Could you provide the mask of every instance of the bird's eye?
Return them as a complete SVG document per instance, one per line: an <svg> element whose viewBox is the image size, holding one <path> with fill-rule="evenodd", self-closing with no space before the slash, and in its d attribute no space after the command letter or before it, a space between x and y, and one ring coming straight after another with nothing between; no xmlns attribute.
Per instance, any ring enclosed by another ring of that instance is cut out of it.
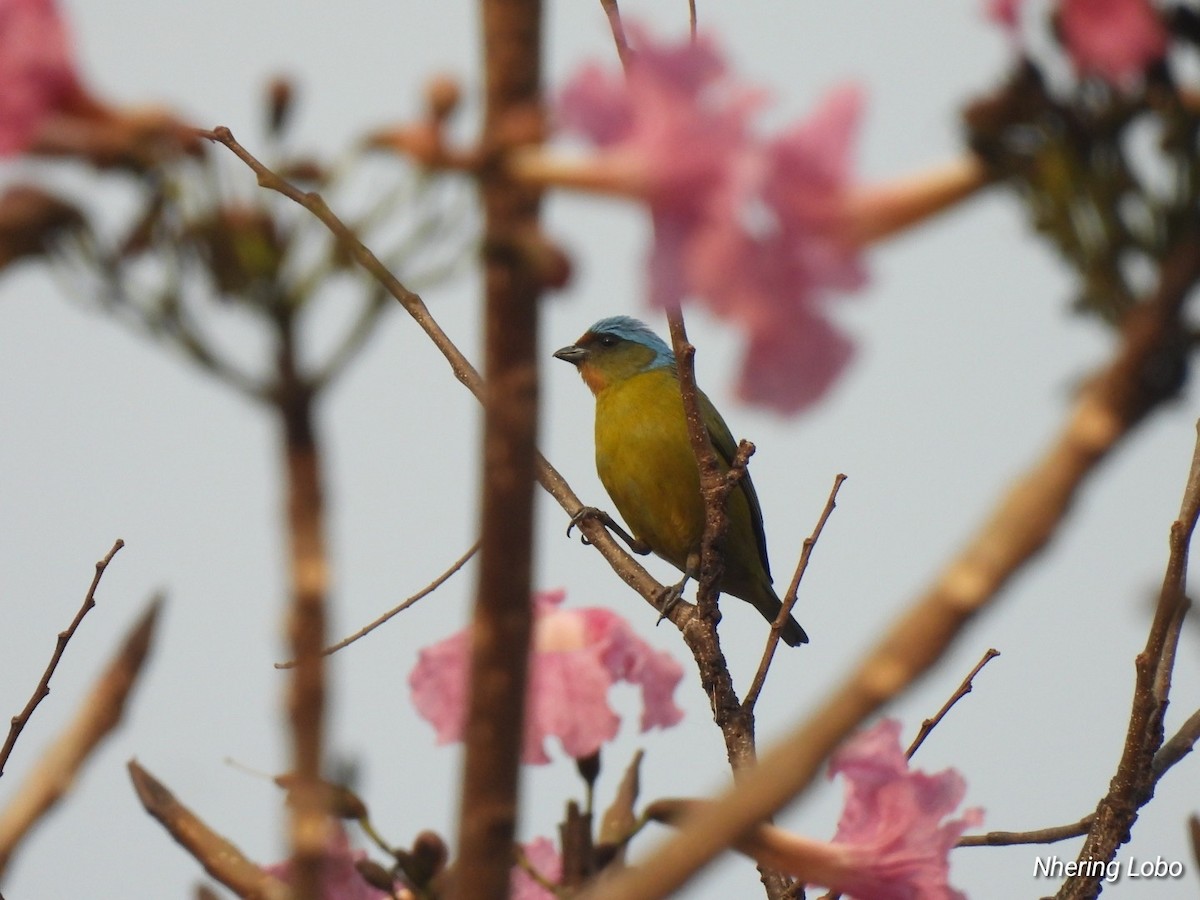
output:
<svg viewBox="0 0 1200 900"><path fill-rule="evenodd" d="M599 337L599 343L604 347L609 348L615 346L617 342L617 338L611 335L604 334Z"/></svg>

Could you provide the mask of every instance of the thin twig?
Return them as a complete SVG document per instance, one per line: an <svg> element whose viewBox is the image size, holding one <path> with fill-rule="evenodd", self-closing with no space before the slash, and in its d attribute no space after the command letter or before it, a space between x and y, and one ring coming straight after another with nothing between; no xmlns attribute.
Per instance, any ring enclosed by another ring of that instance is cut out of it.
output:
<svg viewBox="0 0 1200 900"><path fill-rule="evenodd" d="M477 540L469 550L460 557L446 570L430 583L353 634L325 648L322 652L322 656L328 656L351 644L385 623L398 614L430 594L461 569L478 551L480 544ZM289 669L296 665L295 659L274 664L275 669Z"/></svg>
<svg viewBox="0 0 1200 900"><path fill-rule="evenodd" d="M95 593L105 570L115 555L124 545L124 541L118 538L106 556L95 564L95 573L82 605L66 630L58 634L54 652L37 686L23 710L11 719L9 732L4 744L0 749L0 777L3 776L5 766L23 729L39 704L50 692L49 683L68 643L85 616L95 605Z"/></svg>
<svg viewBox="0 0 1200 900"><path fill-rule="evenodd" d="M691 40L695 41L697 37L698 23L696 0L688 0L689 10L689 31Z"/></svg>
<svg viewBox="0 0 1200 900"><path fill-rule="evenodd" d="M40 756L37 763L26 776L8 805L0 814L0 875L4 871L17 846L30 830L70 789L83 765L98 745L120 722L148 655L162 601L162 597L155 597L127 634L108 664L98 677L69 724Z"/></svg>
<svg viewBox="0 0 1200 900"><path fill-rule="evenodd" d="M744 708L752 712L765 683L765 680L779 642L781 629L788 620L797 601L799 586L808 566L811 555L827 521L836 507L836 498L847 476L840 473L835 476L831 490L819 519L811 534L803 542L800 556L781 609L768 636L760 663L743 703Z"/></svg>
<svg viewBox="0 0 1200 900"><path fill-rule="evenodd" d="M979 835L968 835L960 838L955 846L962 847L995 846L1054 843L1087 834L1095 818L1095 814L1091 813L1075 823L1023 832L994 831Z"/></svg>
<svg viewBox="0 0 1200 900"><path fill-rule="evenodd" d="M176 841L203 866L212 877L232 890L240 897L262 900L286 900L292 896L287 885L252 862L234 845L215 831L183 804L163 785L135 761L128 762L129 773L140 801L147 812L162 824Z"/></svg>
<svg viewBox="0 0 1200 900"><path fill-rule="evenodd" d="M1156 781L1172 767L1193 750L1195 744L1200 738L1200 708L1193 713L1170 739L1164 742L1154 756L1152 768Z"/></svg>
<svg viewBox="0 0 1200 900"><path fill-rule="evenodd" d="M990 647L965 678L954 693L939 710L932 719L924 719L916 737L906 751L906 758L910 760L917 750L954 705L973 689L973 678L994 658L1000 655L999 651Z"/></svg>
<svg viewBox="0 0 1200 900"><path fill-rule="evenodd" d="M956 846L992 846L1018 844L1050 843L1087 834L1096 817L1094 811L1075 823L1025 832L1014 832L996 831L980 835L970 835L960 838ZM1177 763L1192 750L1200 735L1200 710L1196 710L1172 738L1164 742L1154 757L1151 767L1155 784Z"/></svg>
<svg viewBox="0 0 1200 900"><path fill-rule="evenodd" d="M618 6L617 0L601 0L601 4L608 19L613 38L623 69L628 72L633 56L626 37Z"/></svg>

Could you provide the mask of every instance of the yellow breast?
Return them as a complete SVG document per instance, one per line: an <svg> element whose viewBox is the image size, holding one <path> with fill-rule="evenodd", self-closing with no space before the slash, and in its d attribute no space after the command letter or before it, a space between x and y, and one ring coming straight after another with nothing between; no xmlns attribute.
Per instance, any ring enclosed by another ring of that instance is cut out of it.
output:
<svg viewBox="0 0 1200 900"><path fill-rule="evenodd" d="M606 386L597 393L595 438L597 472L607 491L634 536L647 543L655 553L681 569L685 568L688 554L698 548L705 521L698 472L689 440L677 381L667 369L657 369Z"/></svg>

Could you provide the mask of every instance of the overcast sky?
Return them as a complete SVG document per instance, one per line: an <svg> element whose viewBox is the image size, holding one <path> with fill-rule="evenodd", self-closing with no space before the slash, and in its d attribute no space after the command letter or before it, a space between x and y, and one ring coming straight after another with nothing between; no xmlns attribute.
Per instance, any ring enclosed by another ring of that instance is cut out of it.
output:
<svg viewBox="0 0 1200 900"><path fill-rule="evenodd" d="M137 805L123 766L133 756L257 862L283 856L281 798L274 786L225 765L226 756L270 773L286 769L280 619L286 591L277 433L262 411L69 296L71 284L31 265L0 277L0 661L0 715L21 709L91 579L92 566L119 536L126 541L0 784L0 805L75 704L123 631L157 588L169 597L159 641L126 725L92 760L75 791L26 844L3 887L8 899L187 897L202 872ZM1034 461L1061 425L1075 386L1111 354L1111 333L1068 312L1073 282L1048 248L1034 239L1014 198L995 192L869 254L871 284L839 312L859 348L853 367L822 405L790 420L736 405L731 394L740 338L696 311L688 318L701 382L737 434L757 443L753 466L777 582L785 580L838 472L850 476L808 572L796 613L813 642L780 654L757 713L764 742L810 711L971 534L1013 477ZM915 758L924 769L959 768L988 829L1021 830L1073 822L1093 809L1115 770L1127 721L1135 655L1143 643L1192 449L1196 405L1189 397L1154 415L1087 484L1057 540L964 632L934 673L890 709L912 736L989 646L1002 652ZM262 143L260 89L271 74L292 73L300 86L296 146L333 157L367 131L414 115L425 77L446 70L478 89L479 45L474 4L223 0L187 5L130 0L117 4L66 2L87 79L114 103L165 103L200 125L227 124L253 150ZM327 450L334 633L347 634L428 582L475 540L479 407L399 308L320 412ZM972 1L701 4L699 14L746 77L772 90L771 123L804 115L830 86L856 79L869 97L857 156L862 177L882 180L961 154L959 108L1006 73L1009 49ZM413 714L405 683L419 648L463 626L476 575L471 566L432 596L332 661L330 750L359 764L361 791L382 834L401 845L427 827L454 839L459 750L435 747L432 728ZM592 465L592 399L572 369L548 356L603 315L641 313L647 223L637 209L613 202L554 197L547 206L547 229L573 254L576 280L544 303L541 447L585 501L607 505ZM638 736L634 691L617 691L622 734L605 756L599 797L606 802L627 759L644 746L644 796L702 795L727 781L724 749L691 668L676 693L688 716L677 729ZM536 585L567 588L570 603L614 607L688 667L688 653L590 549L563 537L566 515L546 496L539 497ZM1106 897L1181 897L1196 887L1185 822L1195 808L1196 761L1186 760L1166 777L1119 858L1184 860L1191 884L1119 882ZM969 848L953 854L953 883L974 897L1037 896L1056 886L1032 880L1036 855L1075 856L1075 841L1049 848ZM548 81L557 85L584 58L615 59L599 3L547 4ZM552 835L566 799L583 793L572 764L555 745L552 765L525 770L521 836ZM479 288L467 273L424 292L432 311L471 358L479 359ZM765 624L751 608L725 602L722 639L743 691L761 651ZM788 811L783 823L817 838L834 834L841 786L822 785ZM1195 628L1182 640L1168 732L1200 705ZM728 856L685 897L754 896L756 876L748 863ZM625 2L625 12L674 35L686 29L686 3ZM252 191L252 176L229 160L227 183ZM661 581L676 577L667 564L649 561Z"/></svg>

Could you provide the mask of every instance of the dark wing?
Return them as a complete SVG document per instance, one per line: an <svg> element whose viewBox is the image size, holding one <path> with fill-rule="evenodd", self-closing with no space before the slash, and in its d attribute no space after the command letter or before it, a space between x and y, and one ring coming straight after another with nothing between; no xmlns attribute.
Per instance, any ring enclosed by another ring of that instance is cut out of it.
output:
<svg viewBox="0 0 1200 900"><path fill-rule="evenodd" d="M701 416L706 424L712 446L718 457L724 461L727 468L731 468L737 449L737 443L725 421L712 403L702 391L697 391ZM748 503L759 556L769 581L773 580L770 571L762 511L753 483L747 470L740 482L739 486L743 491Z"/></svg>

